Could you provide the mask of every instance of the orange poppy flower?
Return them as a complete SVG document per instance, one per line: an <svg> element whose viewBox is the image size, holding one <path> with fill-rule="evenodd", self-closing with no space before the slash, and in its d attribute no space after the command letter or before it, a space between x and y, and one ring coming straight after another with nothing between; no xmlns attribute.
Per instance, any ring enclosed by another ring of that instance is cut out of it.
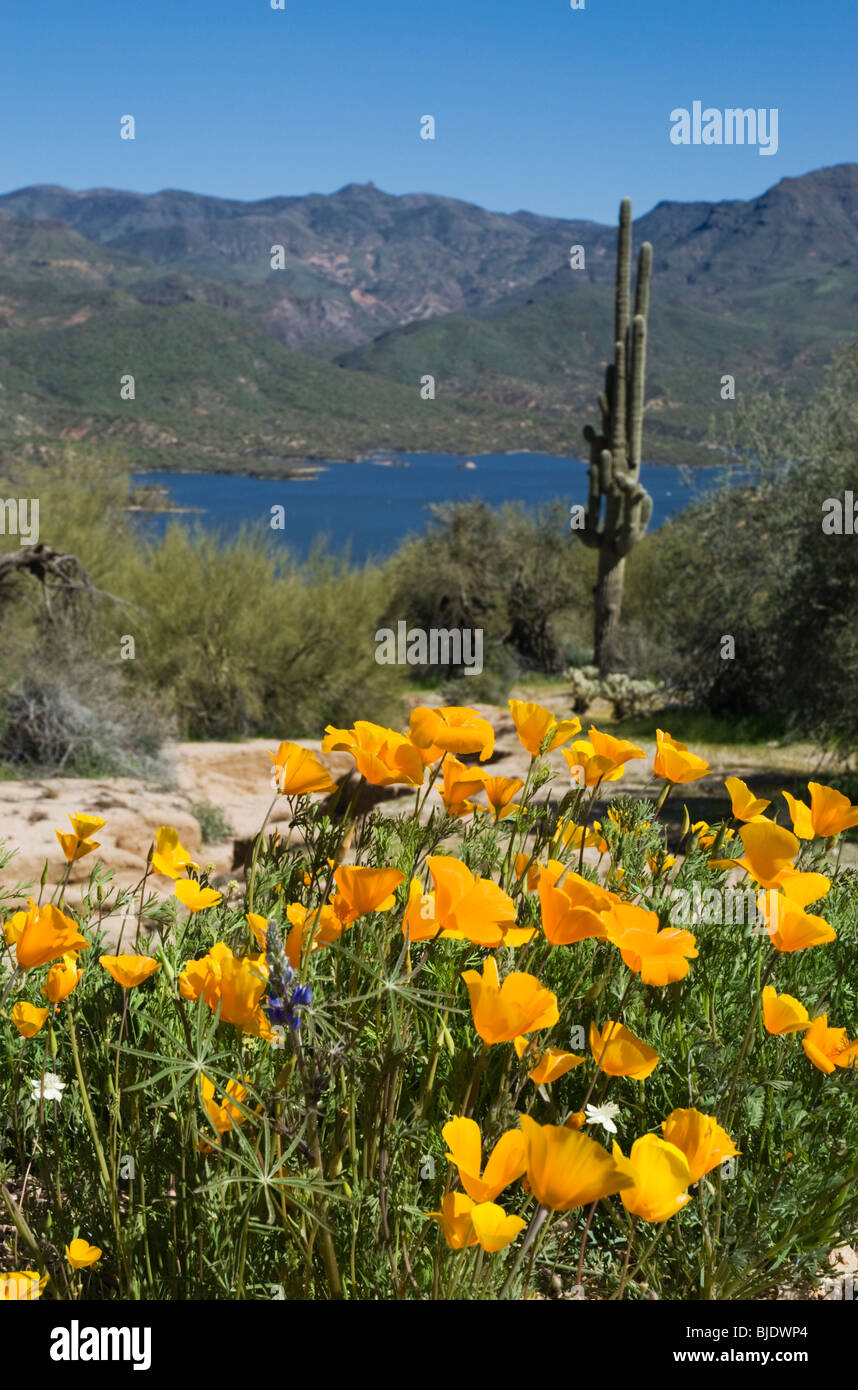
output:
<svg viewBox="0 0 858 1390"><path fill-rule="evenodd" d="M786 953L832 942L837 939L835 930L821 917L806 913L800 906L784 895L770 891L759 895L757 901L759 911L767 926L767 934L776 950Z"/></svg>
<svg viewBox="0 0 858 1390"><path fill-rule="evenodd" d="M822 1072L830 1074L838 1067L853 1069L858 1067L858 1041L850 1043L846 1029L828 1028L826 1014L814 1019L802 1039L802 1045L810 1061Z"/></svg>
<svg viewBox="0 0 858 1390"><path fill-rule="evenodd" d="M280 793L287 796L303 796L312 793L330 793L336 790L336 784L311 750L291 742L281 742L275 755L269 754L274 764L273 778L275 786Z"/></svg>
<svg viewBox="0 0 858 1390"><path fill-rule="evenodd" d="M590 938L606 939L605 923L601 914L608 910L615 900L613 895L576 873L563 873L566 866L555 860L550 860L540 873L539 894L543 931L548 941L555 945L568 944Z"/></svg>
<svg viewBox="0 0 858 1390"><path fill-rule="evenodd" d="M420 705L412 711L410 719L410 738L417 747L427 748L432 746L457 755L479 753L479 759L482 763L491 756L494 748L494 729L476 710L469 707L450 706L431 709Z"/></svg>
<svg viewBox="0 0 858 1390"><path fill-rule="evenodd" d="M583 1064L586 1059L582 1056L549 1047L545 1049L537 1064L528 1075L530 1080L537 1085L549 1085L578 1066Z"/></svg>
<svg viewBox="0 0 858 1390"><path fill-rule="evenodd" d="M68 953L89 948L90 944L79 932L76 923L50 903L39 908L31 897L25 923L16 944L17 965L25 971L48 963Z"/></svg>
<svg viewBox="0 0 858 1390"><path fill-rule="evenodd" d="M789 806L794 832L798 837L809 840L815 838L830 838L858 824L858 805L852 805L847 797L838 791L815 782L808 782L811 795L811 805L796 799L786 792L782 792Z"/></svg>
<svg viewBox="0 0 858 1390"><path fill-rule="evenodd" d="M394 891L404 880L404 873L394 868L382 868L347 866L340 866L334 873L337 894L331 904L344 923L349 924L361 917L377 911L387 911L395 905Z"/></svg>
<svg viewBox="0 0 858 1390"><path fill-rule="evenodd" d="M484 960L482 976L475 970L463 971L462 977L468 987L474 1025L478 1034L486 1043L493 1044L507 1041L539 1029L552 1027L559 1019L556 996L542 986L534 976L521 972L512 972L500 986L496 960L490 956Z"/></svg>
<svg viewBox="0 0 858 1390"><path fill-rule="evenodd" d="M451 754L447 754L442 765L443 785L436 788L440 795L449 814L461 818L473 813L478 808L469 799L483 788L485 775L480 768L469 768Z"/></svg>
<svg viewBox="0 0 858 1390"><path fill-rule="evenodd" d="M442 1133L448 1148L447 1159L456 1166L462 1185L475 1202L491 1202L525 1172L525 1150L524 1139L520 1129L508 1130L499 1137L483 1170L482 1163L482 1139L478 1124L472 1119L456 1116L443 1127Z"/></svg>
<svg viewBox="0 0 858 1390"><path fill-rule="evenodd" d="M425 768L419 751L409 739L393 730L365 721L357 721L351 731L327 726L321 748L322 753L342 750L352 754L359 772L372 785L383 786L399 784L418 786L424 784Z"/></svg>
<svg viewBox="0 0 858 1390"><path fill-rule="evenodd" d="M619 948L624 962L635 973L640 973L643 984L662 986L684 978L690 968L689 961L698 955L694 936L688 931L671 927L659 931L659 920L657 914L634 904L617 901L603 917L607 938Z"/></svg>
<svg viewBox="0 0 858 1390"><path fill-rule="evenodd" d="M246 1116L239 1107L247 1098L247 1087L241 1083L250 1079L245 1077L240 1080L230 1079L220 1103L215 1100L215 1084L202 1072L198 1078L202 1101L209 1118L217 1132L218 1136L229 1132L246 1121ZM211 1151L211 1146L202 1141L200 1147L205 1151ZM219 1136L214 1142L219 1144Z"/></svg>
<svg viewBox="0 0 858 1390"><path fill-rule="evenodd" d="M494 946L501 944L516 945L531 939L534 934L534 928L517 928L515 924L515 906L509 896L492 880L476 877L461 861L451 856L433 855L426 860L434 881L434 919L446 933L460 935L477 945Z"/></svg>
<svg viewBox="0 0 858 1390"><path fill-rule="evenodd" d="M674 1110L661 1125L665 1140L682 1151L688 1163L690 1172L689 1183L693 1185L704 1175L724 1162L740 1153L727 1133L712 1116L708 1116L694 1108Z"/></svg>
<svg viewBox="0 0 858 1390"><path fill-rule="evenodd" d="M294 903L287 906L286 915L291 925L291 929L284 943L285 954L293 969L299 970L302 966L305 949L305 940L311 936L310 952L314 952L324 946L332 944L340 939L346 925L331 904L326 904L314 909L308 909L300 903Z"/></svg>
<svg viewBox="0 0 858 1390"><path fill-rule="evenodd" d="M68 863L74 862L101 846L91 836L106 824L105 819L96 816L75 814L67 814L73 828L72 833L56 830L56 835Z"/></svg>
<svg viewBox="0 0 858 1390"><path fill-rule="evenodd" d="M116 981L125 989L136 987L142 983L160 968L160 963L153 958L141 955L121 955L115 956L103 955L98 958L100 963Z"/></svg>
<svg viewBox="0 0 858 1390"><path fill-rule="evenodd" d="M486 777L484 782L483 789L493 812L496 822L518 812L522 807L513 803L513 797L520 791L524 784L520 778Z"/></svg>
<svg viewBox="0 0 858 1390"><path fill-rule="evenodd" d="M534 757L552 751L575 736L581 729L580 720L576 717L565 720L557 720L551 712L537 703L509 700L509 706L519 739L523 747Z"/></svg>
<svg viewBox="0 0 858 1390"><path fill-rule="evenodd" d="M636 1080L643 1080L652 1073L659 1061L658 1053L638 1038L620 1023L608 1020L600 1031L594 1021L590 1023L589 1038L591 1051L597 1066L608 1075L618 1077L630 1077Z"/></svg>
<svg viewBox="0 0 858 1390"><path fill-rule="evenodd" d="M74 990L82 977L83 971L78 966L76 953L67 953L49 969L46 980L42 987L42 993L54 1004L61 1002Z"/></svg>
<svg viewBox="0 0 858 1390"><path fill-rule="evenodd" d="M685 744L680 742L661 730L657 730L657 751L654 763L654 774L673 783L682 784L697 780L705 775L709 769L708 762L694 754L689 753Z"/></svg>
<svg viewBox="0 0 858 1390"><path fill-rule="evenodd" d="M520 1123L525 1138L527 1182L533 1195L541 1205L555 1211L566 1211L592 1203L634 1185L634 1179L620 1168L613 1157L597 1142L579 1130L560 1126L538 1124L529 1115L520 1115Z"/></svg>

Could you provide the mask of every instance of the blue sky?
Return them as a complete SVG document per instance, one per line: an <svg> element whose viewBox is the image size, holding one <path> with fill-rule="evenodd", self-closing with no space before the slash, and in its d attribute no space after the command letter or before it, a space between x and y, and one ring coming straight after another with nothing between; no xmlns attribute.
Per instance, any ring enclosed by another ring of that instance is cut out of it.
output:
<svg viewBox="0 0 858 1390"><path fill-rule="evenodd" d="M631 195L637 215L661 201L752 197L785 176L858 158L858 85L855 81L858 11L853 0L587 0L581 12L564 0L290 0L282 12L262 0L5 0L1 18L0 191L38 183L151 191L171 187L243 199L334 190L349 182L372 181L389 192L434 191L506 212L519 209L612 222L620 196ZM763 157L755 147L675 146L669 141L670 111L699 99L706 105L779 108L779 152ZM430 113L438 123L434 142L419 139L419 119ZM136 140L120 141L119 122L126 113L136 117Z"/></svg>

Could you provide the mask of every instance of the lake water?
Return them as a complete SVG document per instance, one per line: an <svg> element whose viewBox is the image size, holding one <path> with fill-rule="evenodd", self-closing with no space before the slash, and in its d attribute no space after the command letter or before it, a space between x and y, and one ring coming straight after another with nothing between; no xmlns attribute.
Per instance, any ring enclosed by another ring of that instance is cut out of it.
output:
<svg viewBox="0 0 858 1390"><path fill-rule="evenodd" d="M406 535L423 533L431 521L430 504L478 498L494 506L513 500L531 507L559 498L568 506L587 501L587 464L579 460L532 453L469 455L477 468L463 469L464 456L416 454L390 455L408 467L385 466L374 461L323 464L315 479L275 480L239 475L158 472L134 474L134 483L162 485L178 507L199 509L182 513L135 514L146 533L160 537L171 520L212 529L228 537L243 526L269 531L272 505L285 508L285 528L274 533L304 557L317 537L325 536L330 550L338 554L348 549L354 561L390 556ZM689 503L700 488L712 485L721 474L721 469L695 470L692 488L685 485L676 466L642 466L642 480L653 498L652 531Z"/></svg>

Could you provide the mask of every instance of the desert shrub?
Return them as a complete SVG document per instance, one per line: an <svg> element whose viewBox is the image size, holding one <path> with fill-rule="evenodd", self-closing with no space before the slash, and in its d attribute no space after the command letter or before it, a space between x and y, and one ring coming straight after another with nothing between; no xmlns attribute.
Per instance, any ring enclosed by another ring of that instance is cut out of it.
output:
<svg viewBox="0 0 858 1390"><path fill-rule="evenodd" d="M703 498L641 544L630 569L624 620L633 629L645 626L649 637L645 674L664 681L714 714L776 716L800 733L854 747L858 739L858 715L853 694L858 671L858 634L853 617L858 608L858 575L854 534L826 534L822 525L826 499L843 499L858 481L858 348L849 348L835 362L826 385L807 405L795 406L785 396L753 398L735 420L729 435L733 455L745 465L738 485L724 487ZM722 638L734 638L735 658L722 656Z"/></svg>
<svg viewBox="0 0 858 1390"><path fill-rule="evenodd" d="M407 540L387 565L391 591L384 624L393 628L400 619L423 629L484 629L484 666L495 673L506 690L519 673L534 671L559 674L565 665L563 618L589 606L584 557L569 541L568 516L560 502L548 505L534 515L515 503L496 510L481 501L433 508L434 523L423 537Z"/></svg>
<svg viewBox="0 0 858 1390"><path fill-rule="evenodd" d="M101 776L161 775L159 755L164 740L172 732L170 721L144 697L130 697L119 672L105 663L85 662L71 666L59 663L25 676L0 693L0 762L14 769L26 769L45 775L90 777Z"/></svg>
<svg viewBox="0 0 858 1390"><path fill-rule="evenodd" d="M221 808L213 803L207 801L191 806L191 813L199 823L203 844L212 845L223 842L234 834L233 829L229 821Z"/></svg>
<svg viewBox="0 0 858 1390"><path fill-rule="evenodd" d="M370 565L358 571L320 555L299 566L281 551L244 533L228 545L210 534L192 533L174 524L159 546L141 547L125 576L140 613L131 679L140 687L158 695L188 737L227 738L257 733L300 734L330 722L341 724L352 717L361 700L371 698L388 709L403 677L399 669L376 664L374 634L384 599L382 573Z"/></svg>

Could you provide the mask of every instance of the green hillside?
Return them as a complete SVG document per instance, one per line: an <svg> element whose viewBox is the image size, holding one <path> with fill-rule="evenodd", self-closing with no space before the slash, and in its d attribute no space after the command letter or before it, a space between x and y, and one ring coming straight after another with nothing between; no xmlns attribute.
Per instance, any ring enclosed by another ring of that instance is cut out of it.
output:
<svg viewBox="0 0 858 1390"><path fill-rule="evenodd" d="M506 215L426 193L395 197L371 186L350 185L333 194L244 203L173 191L150 195L37 187L0 195L0 442L19 445L58 436L119 441L131 462L141 467L283 472L296 458L357 458L380 448L462 453L530 449L568 454L581 451L581 427L592 414L611 335L614 228L520 212ZM842 165L786 180L749 202L660 204L637 220L633 236L654 242L645 453L653 461L708 461L705 432L722 409L721 377L733 375L738 393L760 380L806 395L839 345L858 332L858 165ZM120 375L135 375L136 400L120 400ZM568 249L575 243L585 247L586 268L571 270ZM436 379L436 400L422 401L419 382L428 374ZM285 247L285 269L271 270L270 246Z"/></svg>

